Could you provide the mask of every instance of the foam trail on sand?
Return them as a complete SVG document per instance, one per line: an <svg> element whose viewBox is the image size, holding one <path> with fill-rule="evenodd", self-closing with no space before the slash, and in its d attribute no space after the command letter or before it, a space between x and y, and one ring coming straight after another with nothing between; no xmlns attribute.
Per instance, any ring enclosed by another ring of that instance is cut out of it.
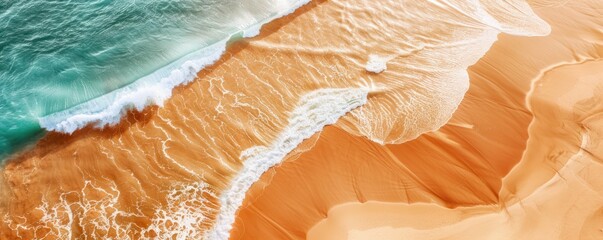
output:
<svg viewBox="0 0 603 240"><path fill-rule="evenodd" d="M243 167L232 181L229 188L224 191L220 197L220 210L213 228L209 233L208 238L213 240L218 239L228 239L235 219L236 212L243 202L246 193L253 183L257 181L263 173L283 160L285 156L306 139L323 129L324 126L333 124L342 116L353 109L362 105L367 102L368 89L360 88L344 88L342 89L322 89L311 92L303 96L291 114L288 126L283 130L274 143L270 146L257 146L246 149L241 154L241 159L244 160Z"/></svg>
<svg viewBox="0 0 603 240"><path fill-rule="evenodd" d="M234 33L223 39L209 46L189 54L122 88L62 111L56 112L38 119L40 126L46 130L67 133L72 133L77 130L91 124L98 128L115 125L127 111L132 109L141 110L150 105L155 104L161 106L172 94L172 89L180 85L188 83L195 79L197 73L206 67L216 62L225 50L228 41L239 34L246 38L258 35L262 25L293 12L298 8L308 3L311 0L298 0L281 7L279 12L264 20L252 25L241 32Z"/></svg>
<svg viewBox="0 0 603 240"><path fill-rule="evenodd" d="M215 198L214 193L209 190L207 183L203 182L198 182L192 184L178 185L171 189L167 196L167 202L166 207L160 207L156 209L151 225L140 234L146 239L172 239L174 236L177 239L202 239L205 233L202 229L201 225L207 222L209 219L208 215L213 214L213 206L207 197ZM147 237L156 235L153 238Z"/></svg>
<svg viewBox="0 0 603 240"><path fill-rule="evenodd" d="M372 54L369 57L367 64L366 62L365 70L371 72L375 73L379 73L385 71L387 68L387 62L389 59Z"/></svg>

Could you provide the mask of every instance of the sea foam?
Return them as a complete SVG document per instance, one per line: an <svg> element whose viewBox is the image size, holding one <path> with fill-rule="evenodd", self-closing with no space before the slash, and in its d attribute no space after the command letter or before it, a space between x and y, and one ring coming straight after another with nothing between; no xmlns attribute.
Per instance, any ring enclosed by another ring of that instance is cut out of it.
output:
<svg viewBox="0 0 603 240"><path fill-rule="evenodd" d="M221 54L225 51L227 39L225 39L196 52L192 53L177 61L144 77L129 85L84 103L80 104L68 109L39 118L39 122L42 128L52 131L70 133L89 124L94 124L94 126L101 128L107 125L114 125L118 123L123 115L130 109L142 110L147 106L153 104L162 105L165 100L171 97L172 89L178 85L185 84L193 80L198 72L205 67L212 64L220 58Z"/></svg>
<svg viewBox="0 0 603 240"><path fill-rule="evenodd" d="M385 71L387 68L387 62L389 59L372 54L369 57L367 62L365 66L365 70L369 72L378 73Z"/></svg>
<svg viewBox="0 0 603 240"><path fill-rule="evenodd" d="M262 26L271 21L289 14L310 1L311 0L297 0L289 4L273 15L238 32L234 33L223 39L211 45L187 55L124 87L70 108L41 117L37 120L41 127L47 130L71 134L75 131L89 125L99 128L116 125L126 112L133 109L141 110L150 105L162 105L172 95L172 91L175 87L191 82L202 69L216 62L224 52L228 41L239 34L246 38L258 35Z"/></svg>
<svg viewBox="0 0 603 240"><path fill-rule="evenodd" d="M220 195L220 209L214 227L208 234L207 239L215 240L228 239L234 222L237 210L243 203L246 193L253 183L259 180L260 176L270 168L282 162L286 156L290 152L306 139L320 131L327 125L333 124L342 116L353 109L366 103L369 90L364 88L350 88L334 89L330 88L315 90L303 96L290 116L288 124L271 146L256 146L249 148L242 152L240 157L244 162L242 168L231 182L229 187Z"/></svg>

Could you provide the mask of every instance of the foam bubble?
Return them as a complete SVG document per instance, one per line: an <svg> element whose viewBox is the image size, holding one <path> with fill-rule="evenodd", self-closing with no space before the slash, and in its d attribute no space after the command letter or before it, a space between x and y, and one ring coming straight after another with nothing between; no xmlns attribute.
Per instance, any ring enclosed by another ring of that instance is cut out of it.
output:
<svg viewBox="0 0 603 240"><path fill-rule="evenodd" d="M377 55L371 54L366 64L365 69L367 71L375 73L379 73L385 71L387 68L387 63L388 59L384 58L381 57Z"/></svg>
<svg viewBox="0 0 603 240"><path fill-rule="evenodd" d="M146 239L180 239L203 239L205 232L201 226L208 223L210 215L214 214L214 207L207 197L215 198L214 193L210 191L207 183L203 182L198 182L190 184L173 186L167 196L167 204L156 209L150 225L142 231L141 235Z"/></svg>

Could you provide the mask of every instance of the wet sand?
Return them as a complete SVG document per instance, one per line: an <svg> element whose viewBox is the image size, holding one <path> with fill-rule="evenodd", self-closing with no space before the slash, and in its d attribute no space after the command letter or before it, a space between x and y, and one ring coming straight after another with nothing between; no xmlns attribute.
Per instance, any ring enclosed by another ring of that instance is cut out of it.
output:
<svg viewBox="0 0 603 240"><path fill-rule="evenodd" d="M248 193L234 230L234 239L376 239L416 238L421 239L598 239L603 237L601 181L597 176L603 174L601 166L601 93L603 66L599 59L603 51L603 26L601 4L594 1L576 1L562 4L534 3L536 13L552 26L552 35L544 37L526 38L503 35L480 61L469 69L471 84L469 91L448 124L438 130L402 144L382 145L350 135L336 127L326 127L311 150L291 158L265 175Z"/></svg>
<svg viewBox="0 0 603 240"><path fill-rule="evenodd" d="M132 113L116 127L103 130L88 128L69 136L51 133L32 149L16 156L2 167L0 197L0 239L20 239L43 238L54 239L115 237L121 239L184 237L199 239L208 233L218 239L226 239L239 202L225 200L224 193L233 193L233 199L243 199L247 183L264 170L250 168L244 164L258 156L279 156L289 151L278 144L296 145L299 136L309 136L353 108L333 127L329 127L319 136L315 135L290 154L288 162L265 173L248 194L232 233L234 238L268 239L272 237L303 238L308 230L326 216L332 206L351 201L428 202L448 207L498 203L498 190L507 186L508 196L525 192L517 168L504 178L522 156L532 112L522 106L530 84L517 76L530 76L535 73L517 68L521 75L504 76L514 81L507 82L478 71L470 72L473 83L463 105L458 106L469 87L467 69L485 54L500 32L524 36L547 35L550 29L522 2L477 5L455 0L446 4L358 1L313 1L290 15L265 26L258 37L233 43L218 63L202 71L193 83L176 89L164 106L150 108L140 113ZM386 70L377 74L366 70L367 61L377 59L376 68L386 66ZM482 67L491 69L488 74L505 75L489 62ZM532 61L527 58L508 67L516 68ZM422 133L438 129L448 121L444 129L419 137ZM300 214L276 217L285 213L284 208ZM509 129L497 130L491 126L494 122ZM235 183L243 173L253 177ZM498 133L500 138L492 141L491 133ZM309 111L296 111L302 105Z"/></svg>

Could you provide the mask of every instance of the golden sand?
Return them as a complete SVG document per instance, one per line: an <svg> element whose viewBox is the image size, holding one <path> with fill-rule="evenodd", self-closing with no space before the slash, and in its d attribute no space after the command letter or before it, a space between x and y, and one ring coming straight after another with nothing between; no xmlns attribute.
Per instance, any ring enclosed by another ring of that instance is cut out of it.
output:
<svg viewBox="0 0 603 240"><path fill-rule="evenodd" d="M552 34L546 37L526 38L501 35L500 39L478 63L470 68L471 86L465 98L449 123L437 131L423 135L415 140L399 145L381 145L348 135L335 127L322 132L314 148L286 162L263 176L261 181L250 190L235 227L235 239L287 238L302 239L587 239L603 239L603 178L601 134L602 116L603 64L600 60L603 49L603 15L601 3L594 1L575 1L559 5L535 4L537 14L552 26Z"/></svg>
<svg viewBox="0 0 603 240"><path fill-rule="evenodd" d="M593 2L569 4L563 7L551 3L535 4L537 12L554 26L553 36L528 38L500 35L501 39L479 63L467 71L490 47L500 32L524 36L541 36L549 33L548 25L539 19L524 1L441 1L312 1L291 15L264 26L259 37L234 43L218 63L202 71L193 83L176 89L173 96L165 105L130 114L119 126L105 130L83 129L70 136L50 133L33 149L14 157L2 170L0 194L0 239L139 238L202 238L208 231L218 238L226 238L230 227L228 211L233 212L239 207L236 202L220 201L222 195L245 184L232 183L251 170L244 163L279 146L300 135L312 135L314 127L310 125L294 129L304 132L287 132L299 121L323 120L316 127L334 121L340 114L364 102L362 91L369 95L366 103L343 117L336 125L307 140L289 155L287 162L266 172L249 192L234 224L232 239L301 239L336 206L343 203L374 201L402 203L430 203L424 210L411 210L437 219L438 207L468 207L471 216L496 213L500 208L482 210L482 204L515 206L551 178L556 172L538 168L550 148L536 149L534 139L555 121L547 110L536 110L536 102L524 101L541 95L535 90L530 92L532 81L547 67L599 58L601 51L600 13ZM578 152L580 133L564 132L558 138L569 142L551 143ZM343 106L307 116L295 110L306 102L308 111L340 102ZM599 124L585 110L584 121L594 130ZM583 226L596 226L599 215L592 215ZM462 217L440 222L446 226L463 221ZM451 216L466 216L443 208ZM323 95L325 89L342 95ZM358 232L358 236L372 236L370 232Z"/></svg>
<svg viewBox="0 0 603 240"><path fill-rule="evenodd" d="M603 148L600 141L603 122L603 117L600 113L603 108L601 103L603 86L603 62L597 61L566 65L550 70L538 80L541 85L535 89L532 96L533 102L540 101L547 104L550 113L559 114L548 123L566 124L575 123L583 127L563 128L567 135L558 133L553 136L565 136L554 143L552 136L540 141L539 147L562 143L566 146L579 147L558 154L565 149L557 147L547 152L537 148L539 154L546 154L550 162L529 160L525 158L533 149L528 149L524 158L512 173L524 172L520 186L541 184L520 200L517 193L513 200L499 199L499 206L487 205L453 208L446 208L438 204L367 202L361 201L339 204L329 209L327 218L322 220L307 233L307 239L398 239L402 236L406 238L418 239L603 239L603 180L600 176L603 172L602 158ZM532 169L527 173L520 167L527 163L538 165L535 169L548 170L547 164L558 164L554 176L531 175ZM551 132L550 128L542 132L535 131L536 121L530 128L530 144L535 139L531 137ZM580 134L579 139L572 139L571 135L576 132ZM508 186L509 182L504 181L504 187ZM535 114L535 120L541 115ZM538 108L535 103L532 109Z"/></svg>

